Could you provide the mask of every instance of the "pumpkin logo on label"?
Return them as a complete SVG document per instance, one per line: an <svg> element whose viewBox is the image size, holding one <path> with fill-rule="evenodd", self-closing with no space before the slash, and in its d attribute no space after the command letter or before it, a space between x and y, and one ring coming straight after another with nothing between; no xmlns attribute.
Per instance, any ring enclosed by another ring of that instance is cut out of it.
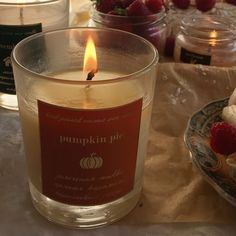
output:
<svg viewBox="0 0 236 236"><path fill-rule="evenodd" d="M80 167L83 169L97 169L102 167L103 163L103 159L95 153L91 153L90 156L91 157L83 157L80 161Z"/></svg>

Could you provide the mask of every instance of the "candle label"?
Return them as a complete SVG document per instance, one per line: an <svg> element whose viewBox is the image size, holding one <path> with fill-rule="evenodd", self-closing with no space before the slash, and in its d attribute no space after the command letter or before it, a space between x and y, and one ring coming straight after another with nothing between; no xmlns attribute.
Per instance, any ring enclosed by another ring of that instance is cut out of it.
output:
<svg viewBox="0 0 236 236"><path fill-rule="evenodd" d="M79 109L72 109L61 107L38 101L41 150L42 176L42 190L43 194L52 199L66 204L87 206L107 203L115 200L129 193L133 189L135 174L139 135L142 106L142 98L129 104L117 107L106 109L91 110Z"/></svg>
<svg viewBox="0 0 236 236"><path fill-rule="evenodd" d="M204 55L189 51L183 48L181 48L180 60L183 62L193 64L199 64L206 65L210 65L211 61L211 56L209 55Z"/></svg>
<svg viewBox="0 0 236 236"><path fill-rule="evenodd" d="M12 50L16 44L22 40L23 39L31 35L42 31L42 26L40 22L39 24L29 25L0 25L0 92L10 94L16 94L12 67L11 62L11 58L10 58Z"/></svg>

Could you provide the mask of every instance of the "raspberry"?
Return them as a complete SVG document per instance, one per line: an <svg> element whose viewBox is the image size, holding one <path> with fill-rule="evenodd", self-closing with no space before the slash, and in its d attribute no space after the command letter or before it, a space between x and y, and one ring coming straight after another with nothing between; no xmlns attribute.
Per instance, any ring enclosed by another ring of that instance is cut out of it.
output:
<svg viewBox="0 0 236 236"><path fill-rule="evenodd" d="M145 4L152 13L157 13L161 11L162 9L164 4L162 0L145 0Z"/></svg>
<svg viewBox="0 0 236 236"><path fill-rule="evenodd" d="M211 10L215 5L216 1L217 0L196 0L196 8L201 11L204 12Z"/></svg>
<svg viewBox="0 0 236 236"><path fill-rule="evenodd" d="M177 7L181 9L187 9L188 8L190 4L190 0L172 0L173 4Z"/></svg>
<svg viewBox="0 0 236 236"><path fill-rule="evenodd" d="M127 9L127 15L130 16L144 16L152 14L152 13L147 7L142 0L135 0L134 2L129 5L126 9Z"/></svg>
<svg viewBox="0 0 236 236"><path fill-rule="evenodd" d="M226 0L227 3L231 4L236 5L236 0Z"/></svg>
<svg viewBox="0 0 236 236"><path fill-rule="evenodd" d="M213 124L210 130L210 144L212 149L217 153L219 153L224 155L228 155L233 153L236 152L236 128L235 128L226 122L224 121L220 122L217 122Z"/></svg>

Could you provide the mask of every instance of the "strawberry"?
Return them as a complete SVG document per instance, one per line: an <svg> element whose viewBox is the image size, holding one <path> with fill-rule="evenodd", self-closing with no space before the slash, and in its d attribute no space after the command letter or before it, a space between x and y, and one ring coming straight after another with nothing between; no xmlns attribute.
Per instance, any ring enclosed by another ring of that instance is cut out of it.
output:
<svg viewBox="0 0 236 236"><path fill-rule="evenodd" d="M163 7L164 3L163 4L163 0L145 0L145 4L152 13L157 13L161 11Z"/></svg>
<svg viewBox="0 0 236 236"><path fill-rule="evenodd" d="M116 5L121 7L124 8L128 7L131 3L135 1L136 0L116 0Z"/></svg>
<svg viewBox="0 0 236 236"><path fill-rule="evenodd" d="M116 4L115 0L98 0L100 1L96 1L96 9L101 12L106 13L107 13L113 10L116 5Z"/></svg>
<svg viewBox="0 0 236 236"><path fill-rule="evenodd" d="M236 5L236 0L226 0L227 3L231 4Z"/></svg>
<svg viewBox="0 0 236 236"><path fill-rule="evenodd" d="M215 5L216 1L217 0L196 0L196 8L201 11L204 12L211 10Z"/></svg>
<svg viewBox="0 0 236 236"><path fill-rule="evenodd" d="M172 0L173 4L178 8L183 9L187 9L188 8L190 4L190 0Z"/></svg>
<svg viewBox="0 0 236 236"><path fill-rule="evenodd" d="M130 16L144 16L152 14L152 13L147 7L142 0L136 0L130 4L126 9L127 9L127 15Z"/></svg>
<svg viewBox="0 0 236 236"><path fill-rule="evenodd" d="M217 122L213 124L210 130L210 144L212 149L217 153L219 153L224 155L228 155L233 153L236 152L236 128L224 121L220 122Z"/></svg>

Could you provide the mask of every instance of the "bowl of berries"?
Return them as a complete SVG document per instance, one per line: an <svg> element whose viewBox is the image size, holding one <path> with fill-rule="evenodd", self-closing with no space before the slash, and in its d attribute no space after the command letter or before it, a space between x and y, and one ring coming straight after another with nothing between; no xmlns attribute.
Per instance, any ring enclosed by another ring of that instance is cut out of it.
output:
<svg viewBox="0 0 236 236"><path fill-rule="evenodd" d="M184 140L189 150L191 159L194 165L199 171L207 182L224 198L236 207L236 104L236 89L229 98L213 101L205 106L200 110L193 114L193 115L189 120L184 136Z"/></svg>
<svg viewBox="0 0 236 236"><path fill-rule="evenodd" d="M165 43L167 29L166 24L166 9L163 0L92 0L93 2L90 15L91 19L88 26L96 27L113 28L130 32L138 35L146 39L150 42L157 48L159 53L162 54Z"/></svg>

